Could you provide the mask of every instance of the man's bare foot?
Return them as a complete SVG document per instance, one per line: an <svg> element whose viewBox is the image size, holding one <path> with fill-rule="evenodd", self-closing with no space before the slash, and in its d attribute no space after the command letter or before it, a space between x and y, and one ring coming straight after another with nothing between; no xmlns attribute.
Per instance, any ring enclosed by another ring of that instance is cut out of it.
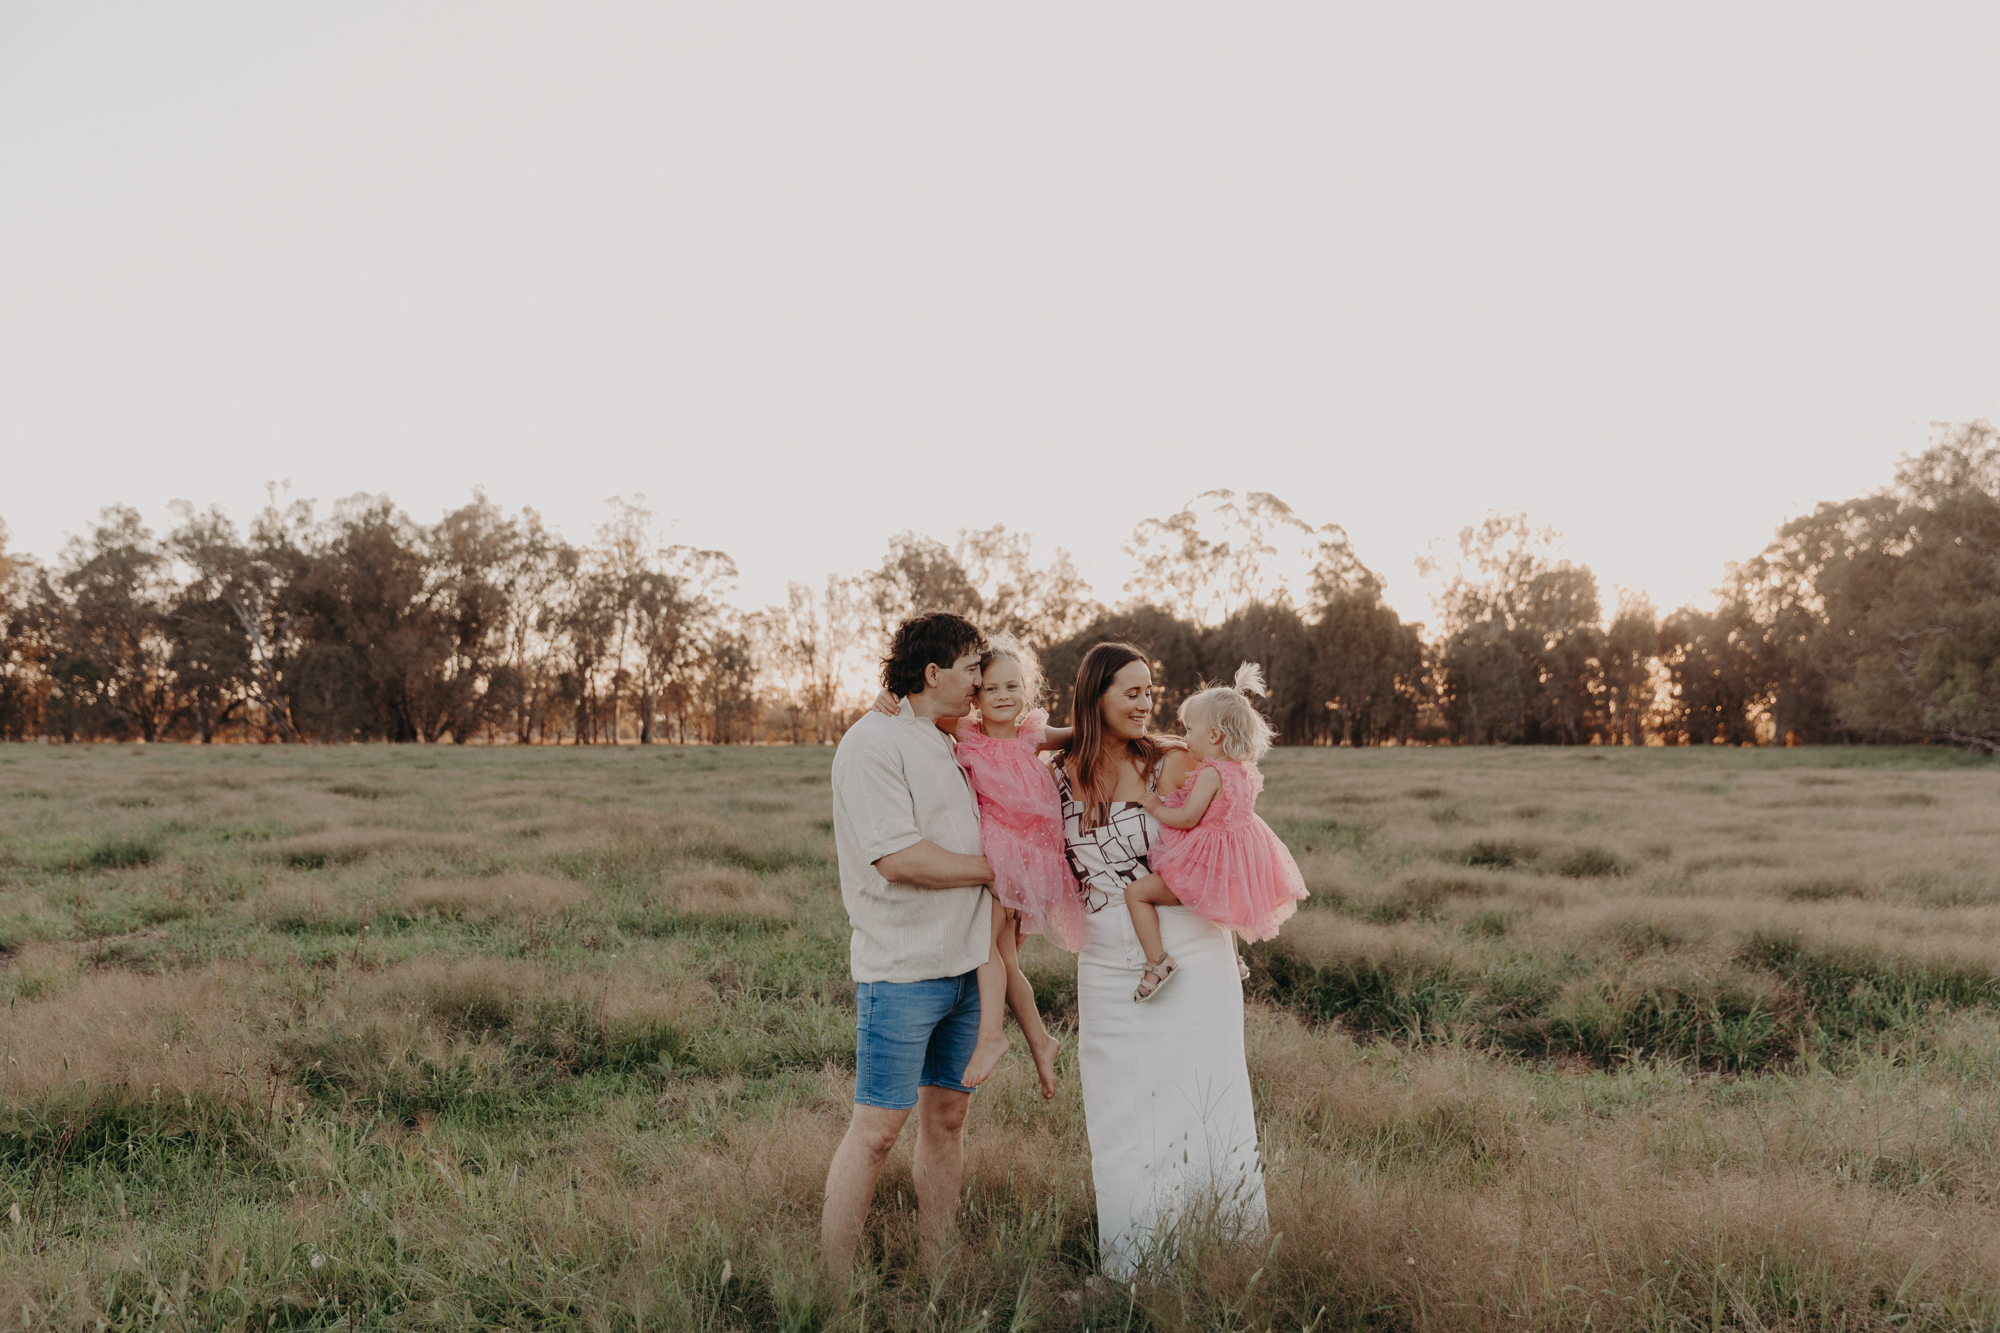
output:
<svg viewBox="0 0 2000 1333"><path fill-rule="evenodd" d="M981 1085L990 1077L1009 1048L1009 1041L1003 1030L981 1035L961 1080L966 1087L976 1087Z"/></svg>
<svg viewBox="0 0 2000 1333"><path fill-rule="evenodd" d="M1030 1041L1030 1052L1039 1078L1041 1094L1045 1100L1054 1098L1057 1086L1055 1065L1061 1046L1060 1040L1049 1037L1043 1046L1038 1048Z"/></svg>

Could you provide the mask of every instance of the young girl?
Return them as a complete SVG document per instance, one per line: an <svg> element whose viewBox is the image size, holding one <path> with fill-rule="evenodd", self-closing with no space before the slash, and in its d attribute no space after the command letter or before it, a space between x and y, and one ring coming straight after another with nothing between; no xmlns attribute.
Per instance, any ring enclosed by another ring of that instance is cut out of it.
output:
<svg viewBox="0 0 2000 1333"><path fill-rule="evenodd" d="M1149 792L1143 803L1163 827L1159 846L1148 861L1173 898L1154 886L1127 892L1126 903L1148 963L1133 1000L1149 1000L1178 968L1162 944L1157 907L1176 900L1204 918L1254 940L1270 938L1309 894L1291 852L1253 809L1263 784L1256 763L1271 748L1271 728L1248 700L1249 693L1266 694L1260 668L1247 662L1238 669L1233 687L1209 687L1188 698L1178 710L1191 756L1199 762L1180 789L1162 797ZM1247 978L1248 968L1238 958L1239 975Z"/></svg>
<svg viewBox="0 0 2000 1333"><path fill-rule="evenodd" d="M1003 1027L1003 1008L1011 1005L1030 1048L1045 1099L1055 1094L1055 1060L1061 1044L1042 1025L1032 990L1018 963L1018 940L1025 935L1044 931L1072 952L1088 943L1088 921L1065 855L1059 796L1050 769L1037 758L1037 752L1065 744L1071 729L1046 727L1047 711L1028 708L1042 690L1036 658L1009 635L995 635L983 660L976 717L939 719L938 726L955 737L957 762L966 770L979 805L982 849L994 872L993 944L988 961L977 970L982 1005L979 1039L962 1081L976 1087L989 1077L1009 1046ZM879 710L895 713L899 702L885 691L875 702Z"/></svg>

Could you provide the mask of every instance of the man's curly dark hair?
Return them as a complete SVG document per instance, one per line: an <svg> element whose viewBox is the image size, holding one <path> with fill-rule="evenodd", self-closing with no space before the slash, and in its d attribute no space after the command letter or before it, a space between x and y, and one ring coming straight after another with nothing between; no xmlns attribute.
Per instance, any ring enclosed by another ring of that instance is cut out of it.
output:
<svg viewBox="0 0 2000 1333"><path fill-rule="evenodd" d="M949 669L959 658L972 653L983 654L988 646L979 628L966 618L947 612L929 612L905 620L898 625L881 665L881 676L885 689L899 697L919 693L926 685L926 666L933 665Z"/></svg>

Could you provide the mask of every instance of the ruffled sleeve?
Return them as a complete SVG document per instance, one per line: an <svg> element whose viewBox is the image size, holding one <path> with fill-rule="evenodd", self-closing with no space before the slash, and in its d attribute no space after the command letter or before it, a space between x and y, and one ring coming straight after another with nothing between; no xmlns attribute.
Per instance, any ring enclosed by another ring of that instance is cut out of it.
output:
<svg viewBox="0 0 2000 1333"><path fill-rule="evenodd" d="M978 748L988 740L977 720L970 716L953 719L952 734L959 748Z"/></svg>
<svg viewBox="0 0 2000 1333"><path fill-rule="evenodd" d="M1023 717L1017 733L1018 739L1023 740L1031 749L1038 749L1045 737L1048 715L1046 710L1036 709L1029 712Z"/></svg>

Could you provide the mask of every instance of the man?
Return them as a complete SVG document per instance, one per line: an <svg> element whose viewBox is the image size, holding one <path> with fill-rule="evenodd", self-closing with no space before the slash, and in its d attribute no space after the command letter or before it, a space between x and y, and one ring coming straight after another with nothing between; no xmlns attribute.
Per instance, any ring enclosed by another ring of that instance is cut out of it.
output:
<svg viewBox="0 0 2000 1333"><path fill-rule="evenodd" d="M963 1128L972 1090L960 1081L976 1044L980 1013L975 971L988 958L991 942L990 866L980 852L978 808L968 780L954 758L954 743L934 723L971 712L986 644L976 626L956 614L932 613L905 620L896 631L882 669L883 686L905 699L898 717L867 713L843 736L832 766L834 828L843 898L852 928L850 958L857 1005L857 1078L852 1121L830 1165L822 1221L822 1254L830 1274L846 1277L881 1169L912 1109L917 1112L914 1176L923 1254L934 1261L949 1239L963 1172Z"/></svg>

